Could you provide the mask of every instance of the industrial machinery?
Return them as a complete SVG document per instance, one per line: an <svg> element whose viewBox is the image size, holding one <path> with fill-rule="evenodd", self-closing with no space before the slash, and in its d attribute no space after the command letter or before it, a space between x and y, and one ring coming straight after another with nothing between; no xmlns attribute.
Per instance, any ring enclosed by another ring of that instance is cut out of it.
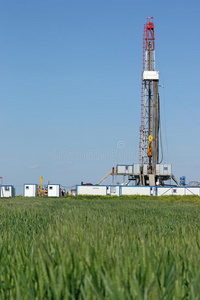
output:
<svg viewBox="0 0 200 300"><path fill-rule="evenodd" d="M124 176L123 185L127 185L132 184L140 186L163 186L167 180L172 179L176 185L182 186L182 184L172 173L172 168L171 164L162 164L163 155L159 156L159 150L161 142L160 125L160 103L158 87L159 87L159 71L156 71L155 58L155 37L153 17L147 18L147 22L144 26L143 43L143 62L142 81L141 104L141 124L140 129L139 152L139 164L125 165L117 165L115 170L111 171L102 178L97 184L102 184L111 174L113 178L119 175Z"/></svg>
<svg viewBox="0 0 200 300"><path fill-rule="evenodd" d="M159 162L159 136L158 138L160 121L159 100L158 86L159 78L159 72L155 70L155 39L153 18L152 17L147 20L149 21L144 25L143 44L143 63L142 84L141 107L141 116L140 139L139 150L141 169L141 184L146 186L146 181L156 175L156 166ZM145 163L147 166L147 174L145 174ZM151 179L154 181L156 179ZM154 176L147 176L152 175Z"/></svg>
<svg viewBox="0 0 200 300"><path fill-rule="evenodd" d="M159 162L159 151L160 109L160 103L158 87L159 85L159 73L156 69L155 62L155 37L153 17L149 18L144 26L143 43L143 64L142 81L141 104L141 119L140 134L139 149L140 171L140 176L139 181L140 185L164 185L164 181L173 178L171 170L171 165L167 164L161 166L162 158ZM134 180L134 173L133 178Z"/></svg>
<svg viewBox="0 0 200 300"><path fill-rule="evenodd" d="M46 189L44 188L43 187L43 178L44 177L40 176L40 186L37 191L37 195L40 196L47 196L48 193Z"/></svg>

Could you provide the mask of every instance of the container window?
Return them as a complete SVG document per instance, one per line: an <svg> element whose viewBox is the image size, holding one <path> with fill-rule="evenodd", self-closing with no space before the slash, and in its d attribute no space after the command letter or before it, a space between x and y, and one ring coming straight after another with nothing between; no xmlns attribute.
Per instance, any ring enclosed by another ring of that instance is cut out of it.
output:
<svg viewBox="0 0 200 300"><path fill-rule="evenodd" d="M9 191L11 189L9 187L5 187L5 191Z"/></svg>
<svg viewBox="0 0 200 300"><path fill-rule="evenodd" d="M173 189L173 193L177 193L177 190L175 189Z"/></svg>
<svg viewBox="0 0 200 300"><path fill-rule="evenodd" d="M29 186L26 186L26 189L29 189Z"/></svg>
<svg viewBox="0 0 200 300"><path fill-rule="evenodd" d="M51 186L48 188L51 190L54 188Z"/></svg>

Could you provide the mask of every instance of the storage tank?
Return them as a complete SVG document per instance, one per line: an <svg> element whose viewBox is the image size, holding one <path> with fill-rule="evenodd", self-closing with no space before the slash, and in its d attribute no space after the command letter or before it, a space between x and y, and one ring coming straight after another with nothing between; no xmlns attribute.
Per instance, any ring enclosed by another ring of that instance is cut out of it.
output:
<svg viewBox="0 0 200 300"><path fill-rule="evenodd" d="M184 187L185 185L185 181L186 177L185 176L181 176L183 177L180 177L180 182Z"/></svg>

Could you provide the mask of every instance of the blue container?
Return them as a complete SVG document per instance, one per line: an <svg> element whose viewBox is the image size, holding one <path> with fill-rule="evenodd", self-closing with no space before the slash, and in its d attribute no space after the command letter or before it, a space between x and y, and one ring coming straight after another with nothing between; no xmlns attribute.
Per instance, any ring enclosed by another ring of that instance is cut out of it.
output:
<svg viewBox="0 0 200 300"><path fill-rule="evenodd" d="M185 185L185 181L186 177L185 176L181 176L183 177L180 177L180 182L184 187Z"/></svg>

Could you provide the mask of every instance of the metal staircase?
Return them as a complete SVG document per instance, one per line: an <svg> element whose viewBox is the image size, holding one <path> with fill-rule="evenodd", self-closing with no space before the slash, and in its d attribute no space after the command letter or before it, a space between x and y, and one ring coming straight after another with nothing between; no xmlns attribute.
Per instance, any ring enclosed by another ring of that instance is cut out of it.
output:
<svg viewBox="0 0 200 300"><path fill-rule="evenodd" d="M175 183L179 186L183 186L179 180L172 174L172 178Z"/></svg>
<svg viewBox="0 0 200 300"><path fill-rule="evenodd" d="M106 174L97 184L97 185L101 185L112 173L112 170L110 170L109 173Z"/></svg>

